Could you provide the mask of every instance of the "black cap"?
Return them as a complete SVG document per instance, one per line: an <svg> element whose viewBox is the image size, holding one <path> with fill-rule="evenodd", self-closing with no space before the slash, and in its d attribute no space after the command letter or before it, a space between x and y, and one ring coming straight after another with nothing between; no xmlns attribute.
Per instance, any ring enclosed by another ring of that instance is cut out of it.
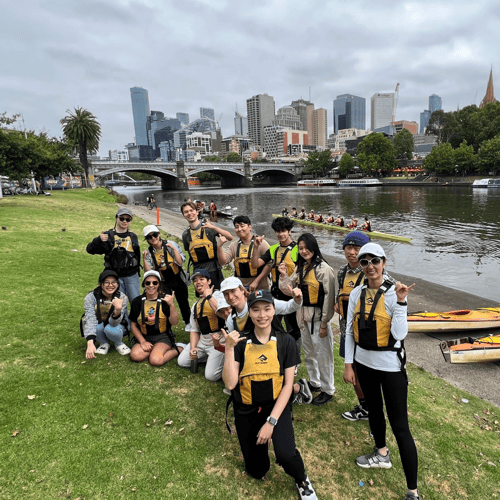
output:
<svg viewBox="0 0 500 500"><path fill-rule="evenodd" d="M119 281L119 277L117 273L115 271L111 270L105 270L99 275L99 279L98 282L100 283L104 282L105 279L110 276L116 278L117 281Z"/></svg>
<svg viewBox="0 0 500 500"><path fill-rule="evenodd" d="M250 308L254 303L259 302L265 302L272 303L274 306L274 298L269 290L258 290L256 291L251 293L247 300L247 304Z"/></svg>
<svg viewBox="0 0 500 500"><path fill-rule="evenodd" d="M200 270L196 270L191 276L191 281L194 281L194 278L197 276L202 276L208 278L206 279L211 279L210 273L207 270L203 269L198 269Z"/></svg>

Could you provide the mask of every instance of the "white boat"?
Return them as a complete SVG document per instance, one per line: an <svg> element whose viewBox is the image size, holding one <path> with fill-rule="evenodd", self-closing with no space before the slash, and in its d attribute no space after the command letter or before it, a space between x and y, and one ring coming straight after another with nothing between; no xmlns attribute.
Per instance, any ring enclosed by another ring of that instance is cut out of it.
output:
<svg viewBox="0 0 500 500"><path fill-rule="evenodd" d="M500 188L500 179L496 178L490 179L492 178L488 178L484 179L476 180L473 183L472 187L475 188Z"/></svg>
<svg viewBox="0 0 500 500"><path fill-rule="evenodd" d="M382 184L380 180L373 178L362 178L358 179L346 179L339 181L338 187L362 187L377 186L381 186Z"/></svg>
<svg viewBox="0 0 500 500"><path fill-rule="evenodd" d="M329 187L336 186L336 181L333 179L308 179L306 180L301 180L297 182L297 186L300 187Z"/></svg>

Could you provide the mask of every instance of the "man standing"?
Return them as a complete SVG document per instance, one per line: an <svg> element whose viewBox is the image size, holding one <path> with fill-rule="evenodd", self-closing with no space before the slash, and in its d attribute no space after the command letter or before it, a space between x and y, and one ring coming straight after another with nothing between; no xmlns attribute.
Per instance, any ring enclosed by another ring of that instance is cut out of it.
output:
<svg viewBox="0 0 500 500"><path fill-rule="evenodd" d="M184 248L188 253L195 272L201 269L207 270L210 276L211 282L215 289L219 289L223 276L217 257L217 243L216 238L220 235L224 236L227 240L232 241L233 237L229 232L218 227L208 221L202 223L198 218L198 213L196 205L192 202L187 202L182 204L181 209L182 214L189 223L189 227L183 231L182 237Z"/></svg>

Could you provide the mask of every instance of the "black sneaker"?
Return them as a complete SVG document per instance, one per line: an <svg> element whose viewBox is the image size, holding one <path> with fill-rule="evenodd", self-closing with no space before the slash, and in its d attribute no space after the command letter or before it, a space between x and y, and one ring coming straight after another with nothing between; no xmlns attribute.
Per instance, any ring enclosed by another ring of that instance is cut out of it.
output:
<svg viewBox="0 0 500 500"><path fill-rule="evenodd" d="M300 395L302 399L302 403L306 404L310 404L312 402L313 398L312 393L309 387L308 381L305 379L301 379L297 382L300 388L298 395L299 394Z"/></svg>
<svg viewBox="0 0 500 500"><path fill-rule="evenodd" d="M312 385L310 381L307 381L307 384L311 392L320 392L322 388Z"/></svg>
<svg viewBox="0 0 500 500"><path fill-rule="evenodd" d="M356 405L353 410L346 412L343 413L342 416L344 418L351 421L366 420L368 420L368 411L363 408L362 406L358 405Z"/></svg>
<svg viewBox="0 0 500 500"><path fill-rule="evenodd" d="M311 404L318 406L324 405L325 404L329 402L333 399L333 396L328 394L325 392L321 392L312 400Z"/></svg>
<svg viewBox="0 0 500 500"><path fill-rule="evenodd" d="M300 484L296 483L300 499L303 500L318 500L315 492L307 476L306 479Z"/></svg>

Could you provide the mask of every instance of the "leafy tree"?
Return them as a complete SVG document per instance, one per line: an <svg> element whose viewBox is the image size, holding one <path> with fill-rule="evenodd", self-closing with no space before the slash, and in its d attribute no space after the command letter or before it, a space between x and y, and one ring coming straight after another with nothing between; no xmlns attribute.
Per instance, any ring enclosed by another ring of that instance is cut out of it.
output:
<svg viewBox="0 0 500 500"><path fill-rule="evenodd" d="M64 135L69 143L75 146L78 150L81 164L84 170L88 184L88 164L87 151L98 151L101 134L101 127L95 116L89 111L83 108L79 107L74 109L74 112L67 110L68 115L60 120Z"/></svg>
<svg viewBox="0 0 500 500"><path fill-rule="evenodd" d="M211 155L213 156L209 156L205 157L204 161L209 162L222 162L223 160L223 159L216 155Z"/></svg>
<svg viewBox="0 0 500 500"><path fill-rule="evenodd" d="M391 171L398 166L395 156L395 150L393 145L390 140L381 133L371 133L360 142L357 147L357 164L360 169L368 173L380 171L385 172Z"/></svg>
<svg viewBox="0 0 500 500"><path fill-rule="evenodd" d="M450 143L444 143L432 149L431 153L424 159L424 165L427 170L439 173L449 173L454 171L455 165L455 158L454 151Z"/></svg>
<svg viewBox="0 0 500 500"><path fill-rule="evenodd" d="M234 152L230 152L226 157L226 162L236 163L240 163L243 161L241 156L238 153Z"/></svg>
<svg viewBox="0 0 500 500"><path fill-rule="evenodd" d="M331 151L327 149L323 151L315 150L310 152L306 161L304 162L305 166L303 173L307 174L314 173L323 173L332 165Z"/></svg>
<svg viewBox="0 0 500 500"><path fill-rule="evenodd" d="M475 170L477 166L477 158L474 152L474 147L467 145L467 141L463 141L460 145L460 147L454 150L454 160L456 169L464 175L470 170Z"/></svg>
<svg viewBox="0 0 500 500"><path fill-rule="evenodd" d="M482 172L486 172L490 170L500 170L500 136L495 137L495 138L488 140L482 142L480 149L478 153L478 170Z"/></svg>
<svg viewBox="0 0 500 500"><path fill-rule="evenodd" d="M348 153L344 153L346 154L343 154L338 166L340 174L346 176L353 171L355 164L354 160L350 154Z"/></svg>
<svg viewBox="0 0 500 500"><path fill-rule="evenodd" d="M405 158L409 160L413 158L414 144L413 136L409 130L403 128L394 138L393 145L395 150L396 158Z"/></svg>

